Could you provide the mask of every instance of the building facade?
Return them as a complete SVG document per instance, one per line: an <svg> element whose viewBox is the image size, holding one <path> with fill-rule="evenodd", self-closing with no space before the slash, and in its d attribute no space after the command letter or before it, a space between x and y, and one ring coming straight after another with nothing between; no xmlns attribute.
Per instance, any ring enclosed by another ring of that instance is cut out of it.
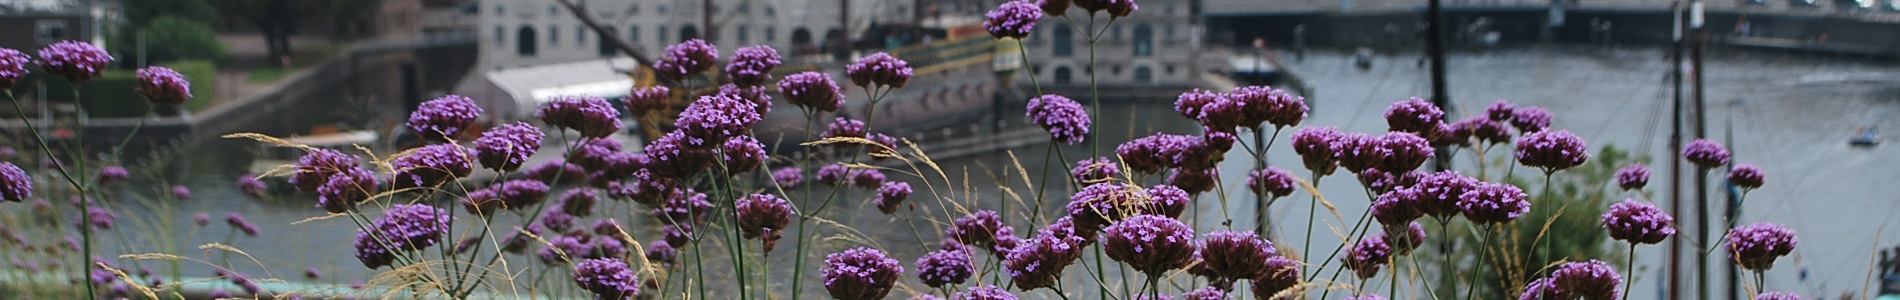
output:
<svg viewBox="0 0 1900 300"><path fill-rule="evenodd" d="M1195 24L1189 0L1151 0L1141 2L1140 9L1128 17L1115 20L1112 26L1102 29L1109 22L1105 14L1095 14L1094 31L1099 34L1094 45L1094 60L1100 69L1096 79L1100 85L1122 87L1194 85L1197 78L1193 74L1202 68L1195 66L1196 60L1205 60L1198 36L1200 31ZM1080 9L1070 9L1067 18L1044 15L1030 37L1024 41L1029 55L1028 68L1042 84L1060 86L1085 86L1089 85L1090 43L1088 30L1082 30L1091 24L1087 13Z"/></svg>

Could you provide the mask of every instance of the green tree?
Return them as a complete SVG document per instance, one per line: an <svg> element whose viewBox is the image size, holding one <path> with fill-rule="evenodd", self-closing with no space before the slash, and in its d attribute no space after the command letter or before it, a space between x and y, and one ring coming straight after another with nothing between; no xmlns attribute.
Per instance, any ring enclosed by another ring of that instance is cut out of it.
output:
<svg viewBox="0 0 1900 300"><path fill-rule="evenodd" d="M205 0L124 0L119 2L123 9L125 18L131 28L141 28L145 27L161 17L170 16L182 18L189 20L214 20L219 16L219 12Z"/></svg>
<svg viewBox="0 0 1900 300"><path fill-rule="evenodd" d="M199 60L216 61L225 57L225 48L210 26L197 20L179 16L164 16L156 19L144 28L121 32L121 42L114 44L116 51L129 58L136 54L141 46L136 42L138 35L144 35L143 45L148 65L181 60Z"/></svg>
<svg viewBox="0 0 1900 300"><path fill-rule="evenodd" d="M1625 248L1611 244L1607 233L1601 226L1601 216L1611 204L1621 201L1624 196L1615 184L1615 171L1631 162L1646 161L1608 144L1584 165L1556 173L1553 177L1549 192L1545 194L1541 172L1531 169L1501 171L1528 171L1527 175L1511 176L1507 181L1523 188L1530 196L1533 206L1532 210L1511 223L1495 226L1489 245L1481 247L1473 247L1482 243L1481 229L1462 221L1453 221L1450 237L1457 243L1450 252L1452 265L1458 268L1450 278L1441 278L1433 284L1441 298L1462 294L1464 288L1471 287L1477 299L1515 299L1529 281L1545 276L1560 262L1596 259L1620 266L1625 264ZM1482 269L1475 270L1481 250L1486 252ZM1439 264L1441 258L1421 257L1419 262ZM1502 161L1490 165L1507 167L1515 161Z"/></svg>

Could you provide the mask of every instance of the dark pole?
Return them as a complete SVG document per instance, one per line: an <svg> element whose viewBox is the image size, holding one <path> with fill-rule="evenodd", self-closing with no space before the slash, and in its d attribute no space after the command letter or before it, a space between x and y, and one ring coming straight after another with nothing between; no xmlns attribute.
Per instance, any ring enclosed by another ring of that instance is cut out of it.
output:
<svg viewBox="0 0 1900 300"><path fill-rule="evenodd" d="M1740 208L1738 201L1740 196L1736 191L1736 187L1731 183L1722 184L1726 195L1724 219L1725 223L1725 234L1732 231L1736 223ZM1727 263L1725 268L1728 286L1728 300L1740 300L1739 277L1737 266L1734 260L1725 260ZM1733 136L1732 115L1735 107L1741 104L1740 99L1731 102L1729 111L1725 116L1725 134L1724 141L1734 141ZM1727 168L1733 171L1733 163ZM1734 149L1731 144L1730 148L1732 153ZM1755 287L1759 291L1763 287ZM1735 158L1732 154L1731 159Z"/></svg>
<svg viewBox="0 0 1900 300"><path fill-rule="evenodd" d="M1446 59L1442 42L1444 33L1440 0L1429 0L1427 22L1429 33L1427 44L1427 51L1431 59L1431 75L1432 93L1431 100L1434 105L1445 110L1450 110L1446 79L1445 61ZM1442 171L1449 168L1451 156L1448 151L1437 151L1435 155L1433 171Z"/></svg>
<svg viewBox="0 0 1900 300"><path fill-rule="evenodd" d="M718 43L717 36L719 32L718 28L714 27L717 25L713 22L714 8L714 2L711 0L703 0L702 13L702 26L705 30L702 38L710 43Z"/></svg>
<svg viewBox="0 0 1900 300"><path fill-rule="evenodd" d="M1693 42L1691 50L1691 64L1694 71L1693 76L1695 114L1693 123L1695 137L1699 139L1706 137L1705 114L1706 109L1704 101L1705 92L1704 79L1706 72L1703 62L1706 34L1702 23L1701 2L1697 1L1692 4L1691 26ZM1697 238L1701 247L1696 248L1697 258L1698 299L1710 299L1710 282L1708 274L1709 252L1701 249L1708 249L1712 242L1709 238L1709 211L1707 185L1707 168L1700 168L1695 178L1696 198L1696 212Z"/></svg>
<svg viewBox="0 0 1900 300"><path fill-rule="evenodd" d="M1669 54L1672 59L1670 78L1673 88L1673 104L1670 141L1669 178L1670 184L1671 214L1679 220L1683 219L1681 160L1678 153L1682 151L1683 96L1682 89L1683 77L1682 64L1683 41L1682 37L1681 2L1674 3L1671 10L1673 15L1672 30L1673 45ZM1670 239L1670 263L1668 281L1668 300L1679 300L1682 293L1681 276L1683 239L1679 236Z"/></svg>

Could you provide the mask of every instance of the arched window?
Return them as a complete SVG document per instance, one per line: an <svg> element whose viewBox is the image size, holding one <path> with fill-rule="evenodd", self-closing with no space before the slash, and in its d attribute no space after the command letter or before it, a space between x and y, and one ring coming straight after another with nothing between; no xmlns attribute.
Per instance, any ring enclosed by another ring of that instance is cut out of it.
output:
<svg viewBox="0 0 1900 300"><path fill-rule="evenodd" d="M1134 28L1133 55L1140 57L1154 56L1154 31L1151 25L1147 24L1139 24Z"/></svg>
<svg viewBox="0 0 1900 300"><path fill-rule="evenodd" d="M558 40L559 34L559 27L553 26L549 26L550 46L559 46Z"/></svg>
<svg viewBox="0 0 1900 300"><path fill-rule="evenodd" d="M1138 66L1134 71L1134 82L1142 84L1149 84L1153 83L1153 71L1150 67L1146 66Z"/></svg>
<svg viewBox="0 0 1900 300"><path fill-rule="evenodd" d="M685 25L680 30L680 42L684 42L688 40L700 38L699 31L695 26L691 25Z"/></svg>
<svg viewBox="0 0 1900 300"><path fill-rule="evenodd" d="M1053 32L1052 50L1054 56L1063 57L1072 56L1074 52L1074 30L1072 26L1064 24L1055 26L1058 28L1052 28Z"/></svg>
<svg viewBox="0 0 1900 300"><path fill-rule="evenodd" d="M583 25L577 25L575 29L575 38L577 46L584 46L587 41L586 37L588 34L589 29Z"/></svg>
<svg viewBox="0 0 1900 300"><path fill-rule="evenodd" d="M517 52L518 56L534 56L537 52L537 40L536 33L531 26L521 26L517 33Z"/></svg>
<svg viewBox="0 0 1900 300"><path fill-rule="evenodd" d="M807 29L802 27L798 27L791 33L791 43L794 55L800 55L810 53L811 49L815 49L812 33Z"/></svg>
<svg viewBox="0 0 1900 300"><path fill-rule="evenodd" d="M659 25L657 29L657 39L656 41L663 45L667 44L668 36L668 29L666 25Z"/></svg>
<svg viewBox="0 0 1900 300"><path fill-rule="evenodd" d="M1069 67L1065 66L1061 66L1056 68L1054 72L1054 82L1057 84L1070 84L1072 80L1072 71Z"/></svg>
<svg viewBox="0 0 1900 300"><path fill-rule="evenodd" d="M597 43L597 51L599 56L604 57L610 57L615 55L618 49L608 41L612 38L612 34L616 33L616 30L608 27L606 31L599 33L600 36Z"/></svg>

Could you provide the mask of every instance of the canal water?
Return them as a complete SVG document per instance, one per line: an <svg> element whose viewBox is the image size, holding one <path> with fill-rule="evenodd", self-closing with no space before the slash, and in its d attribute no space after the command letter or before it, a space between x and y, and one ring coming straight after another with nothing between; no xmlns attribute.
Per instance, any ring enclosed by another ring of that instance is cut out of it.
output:
<svg viewBox="0 0 1900 300"><path fill-rule="evenodd" d="M1900 113L1900 67L1887 63L1823 57L1720 51L1710 54L1707 82L1707 136L1729 142L1738 162L1757 163L1768 172L1768 186L1749 194L1739 222L1769 221L1788 225L1801 234L1800 248L1768 274L1770 288L1819 297L1861 292L1873 252L1900 239L1892 213L1900 211L1900 186L1886 183L1900 167L1889 147L1853 148L1845 142L1858 127L1900 128L1890 116ZM114 232L125 240L105 244L109 253L164 252L230 263L242 272L300 281L305 267L316 267L325 274L315 282L343 284L372 277L351 254L355 228L347 219L296 222L323 214L310 195L279 195L259 202L238 192L233 181L252 164L251 142L218 141L199 144L182 153L168 183L192 187L193 199L151 207L130 203L115 204L127 219L170 219L170 225L122 223ZM1478 111L1496 99L1548 108L1557 115L1552 128L1568 129L1586 139L1594 151L1610 145L1654 158L1668 157L1669 62L1663 50L1652 48L1577 48L1533 47L1452 54L1449 67L1453 120ZM811 240L797 240L791 231L769 259L774 274L768 284L776 294L789 294L790 276L806 276L808 297L822 295L815 278L818 262L809 260L801 271L790 268L794 243L816 241L813 253L825 253L868 242L890 251L908 269L905 284L919 291L926 289L915 280L914 260L933 247L958 206L993 209L1008 201L1014 210L1007 219L1022 236L1033 231L1019 209L1036 198L1016 168L1040 175L1049 145L1039 143L1010 150L936 161L951 179L903 175L910 167L891 163L890 179L910 182L915 189L913 218L879 214L864 190L846 192L822 217L839 222ZM1302 125L1336 126L1354 132L1384 132L1382 113L1388 103L1430 93L1427 72L1416 54L1380 55L1369 70L1353 69L1350 53L1315 51L1288 66L1316 90L1312 115ZM1150 102L1113 104L1095 120L1111 135L1102 145L1105 155L1120 141L1157 132L1196 134L1199 127L1171 110L1172 99L1154 99ZM1223 207L1215 194L1200 197L1190 218L1201 231L1220 227L1223 211L1234 218L1236 227L1250 227L1254 204L1240 187L1251 162L1238 146L1221 167L1229 201ZM1667 255L1663 246L1639 247L1633 299L1656 299ZM1304 242L1291 232L1306 231L1307 194L1301 192L1271 208L1282 249ZM1358 188L1335 176L1321 190L1346 218L1353 219L1368 205ZM603 208L636 217L621 220L643 242L658 240L644 210L627 203L607 202ZM1331 249L1341 242L1331 231L1342 221L1322 212L1311 248ZM1283 135L1268 154L1270 164L1305 174ZM242 213L262 230L258 238L235 234L221 220L226 213ZM260 264L195 247L210 242L226 243L255 256ZM1051 185L1042 214L1054 217L1067 199L1067 188ZM1666 167L1655 165L1648 197L1667 200ZM1083 158L1091 149L1085 145L1061 147L1068 163ZM211 276L211 267L185 263L185 276ZM210 214L213 224L199 229L189 223L196 213ZM1456 166L1471 169L1469 153L1461 153ZM730 270L729 264L708 260L708 269ZM1025 126L1018 115L1005 118L1011 128ZM1069 271L1071 279L1089 276L1077 266ZM562 277L547 282L565 289L571 285ZM530 255L511 259L531 265L537 260ZM723 248L708 246L709 255L724 256ZM513 224L509 216L496 223ZM1711 188L1712 199L1723 191ZM1051 296L1042 291L1029 298Z"/></svg>

